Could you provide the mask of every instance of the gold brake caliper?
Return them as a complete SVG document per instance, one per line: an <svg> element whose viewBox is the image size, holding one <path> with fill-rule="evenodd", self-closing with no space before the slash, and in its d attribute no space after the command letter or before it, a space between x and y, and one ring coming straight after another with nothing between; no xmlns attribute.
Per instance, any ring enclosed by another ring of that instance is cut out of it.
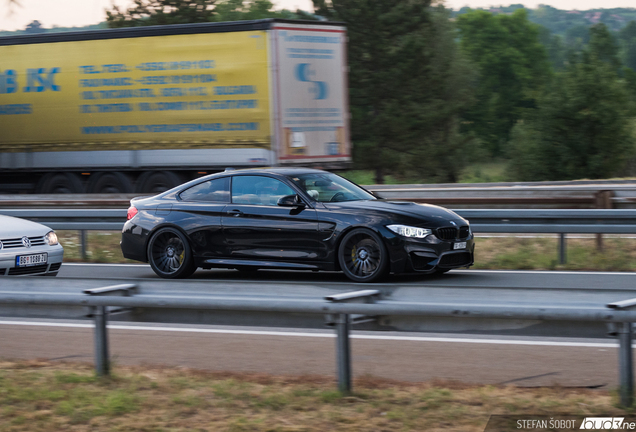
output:
<svg viewBox="0 0 636 432"><path fill-rule="evenodd" d="M357 257L357 246L352 247L351 256L352 261L356 267L360 264L359 263Z"/></svg>

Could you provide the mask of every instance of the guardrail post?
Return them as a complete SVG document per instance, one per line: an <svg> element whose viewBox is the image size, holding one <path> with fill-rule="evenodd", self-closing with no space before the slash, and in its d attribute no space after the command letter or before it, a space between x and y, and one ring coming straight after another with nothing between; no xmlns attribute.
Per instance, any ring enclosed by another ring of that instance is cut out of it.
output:
<svg viewBox="0 0 636 432"><path fill-rule="evenodd" d="M107 311L105 306L98 306L93 308L93 312L95 324L95 364L96 374L99 376L106 376L110 374L110 369L108 347L107 320Z"/></svg>
<svg viewBox="0 0 636 432"><path fill-rule="evenodd" d="M620 393L620 401L622 406L627 407L631 407L633 403L634 384L633 369L632 336L632 323L626 322L619 324L618 334L619 338L619 371Z"/></svg>
<svg viewBox="0 0 636 432"><path fill-rule="evenodd" d="M352 388L351 383L351 365L350 342L349 338L350 330L349 314L337 314L336 327L337 339L336 343L337 347L337 362L338 388L341 393L345 394L349 394Z"/></svg>
<svg viewBox="0 0 636 432"><path fill-rule="evenodd" d="M620 322L616 324L616 331L612 333L619 337L619 376L620 402L623 407L631 407L634 400L633 394L634 390L633 359L632 337L633 325L631 322ZM612 303L605 305L609 308L618 311L633 311L636 307L636 298L634 298Z"/></svg>
<svg viewBox="0 0 636 432"><path fill-rule="evenodd" d="M88 316L94 318L95 328L94 333L95 355L95 368L97 376L106 376L110 374L110 367L107 326L108 316L109 314L129 311L129 309L109 310L107 306L92 306L90 314ZM121 284L106 287L87 289L83 290L84 293L93 296L106 296L110 295L123 296L132 296L137 286L133 284Z"/></svg>
<svg viewBox="0 0 636 432"><path fill-rule="evenodd" d="M566 234L564 233L560 233L559 236L559 263L561 264L565 264L567 259L567 254L566 247L567 249L566 238Z"/></svg>
<svg viewBox="0 0 636 432"><path fill-rule="evenodd" d="M80 239L81 255L83 261L87 260L87 247L86 230L80 230Z"/></svg>
<svg viewBox="0 0 636 432"><path fill-rule="evenodd" d="M326 322L327 326L335 326L337 335L336 344L338 387L339 391L344 394L350 394L352 389L352 374L350 340L350 329L353 324L358 324L377 321L377 317L361 315L341 314L327 315ZM381 293L379 290L362 290L326 296L325 299L334 303L374 303Z"/></svg>
<svg viewBox="0 0 636 432"><path fill-rule="evenodd" d="M613 201L614 191L606 190L602 190L595 193L596 208L601 209L609 209L613 208ZM604 248L603 234L597 232L596 237L596 242L597 250L602 252Z"/></svg>

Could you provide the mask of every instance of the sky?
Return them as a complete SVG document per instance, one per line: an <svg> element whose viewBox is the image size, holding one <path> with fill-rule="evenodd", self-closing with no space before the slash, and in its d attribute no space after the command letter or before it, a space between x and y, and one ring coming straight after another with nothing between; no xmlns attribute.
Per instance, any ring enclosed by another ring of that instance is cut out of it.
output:
<svg viewBox="0 0 636 432"><path fill-rule="evenodd" d="M38 20L47 28L55 26L68 27L95 24L105 20L105 9L110 9L113 3L123 7L132 4L132 0L18 0L22 7L13 7L13 13L7 14L6 0L0 0L0 10L4 8L4 13L0 13L0 30L11 30L24 29L26 25L34 20ZM546 4L559 9L572 10L584 10L596 8L636 7L636 2L631 0L515 0L506 2L499 0L445 0L446 6L454 9L458 9L464 6L477 7L494 7L512 4L522 4L530 8L535 8L540 4ZM272 0L277 9L284 8L292 10L301 9L309 11L313 9L311 0Z"/></svg>

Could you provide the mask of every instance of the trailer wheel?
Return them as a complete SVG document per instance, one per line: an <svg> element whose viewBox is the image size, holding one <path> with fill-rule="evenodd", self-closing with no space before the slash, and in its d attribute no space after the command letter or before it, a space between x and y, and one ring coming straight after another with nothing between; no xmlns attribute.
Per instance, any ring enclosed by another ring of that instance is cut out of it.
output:
<svg viewBox="0 0 636 432"><path fill-rule="evenodd" d="M89 193L132 193L133 191L132 183L126 175L120 172L104 172L100 173L97 173L91 176L87 188Z"/></svg>
<svg viewBox="0 0 636 432"><path fill-rule="evenodd" d="M177 186L183 182L179 175L170 171L162 171L154 172L150 171L142 174L137 181L136 193L153 193L157 194L173 188L173 187Z"/></svg>
<svg viewBox="0 0 636 432"><path fill-rule="evenodd" d="M77 174L71 173L48 173L41 178L36 188L37 193L48 194L84 193L84 186L81 178Z"/></svg>

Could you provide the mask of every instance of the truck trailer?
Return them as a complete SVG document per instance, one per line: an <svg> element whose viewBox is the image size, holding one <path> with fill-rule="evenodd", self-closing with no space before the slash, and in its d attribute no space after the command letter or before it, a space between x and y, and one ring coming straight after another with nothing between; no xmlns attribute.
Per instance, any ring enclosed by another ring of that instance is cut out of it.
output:
<svg viewBox="0 0 636 432"><path fill-rule="evenodd" d="M237 168L270 166L315 166L328 169L345 169L351 162L346 59L346 29L341 23L272 19L248 21L174 25L0 37L0 193L150 193L163 191L198 176L232 167Z"/></svg>

